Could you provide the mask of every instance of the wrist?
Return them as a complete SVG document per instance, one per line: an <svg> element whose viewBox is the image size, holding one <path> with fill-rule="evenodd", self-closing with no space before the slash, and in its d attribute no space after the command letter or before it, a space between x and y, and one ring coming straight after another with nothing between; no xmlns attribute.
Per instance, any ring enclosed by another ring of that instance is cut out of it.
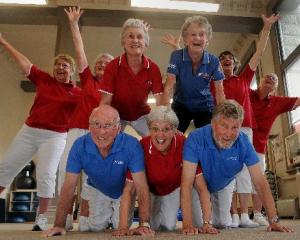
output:
<svg viewBox="0 0 300 240"><path fill-rule="evenodd" d="M279 217L276 215L271 218L268 218L269 224L279 223Z"/></svg>
<svg viewBox="0 0 300 240"><path fill-rule="evenodd" d="M146 221L145 222L141 222L139 223L139 227L144 227L151 228L150 225L150 223Z"/></svg>

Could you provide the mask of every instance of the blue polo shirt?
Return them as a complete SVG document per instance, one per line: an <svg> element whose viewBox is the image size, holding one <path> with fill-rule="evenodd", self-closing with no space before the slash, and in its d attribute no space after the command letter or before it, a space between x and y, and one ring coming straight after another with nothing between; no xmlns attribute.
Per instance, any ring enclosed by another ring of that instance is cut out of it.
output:
<svg viewBox="0 0 300 240"><path fill-rule="evenodd" d="M224 75L218 58L215 56L205 51L204 51L202 63L199 66L195 74L193 74L192 65L192 61L188 53L188 48L177 50L172 53L167 71L167 72L176 76L176 83L174 95L173 100L175 103L180 104L187 108L190 112L207 111L212 110L214 106L214 100L210 90L210 85L211 81L216 81L224 79Z"/></svg>
<svg viewBox="0 0 300 240"><path fill-rule="evenodd" d="M232 147L228 149L219 149L215 144L212 135L212 129L210 124L207 125L192 132L186 141L184 147L183 159L196 164L200 163L203 171L203 175L207 183L209 191L213 193L223 189L225 187L234 179L236 174L242 170L244 164L250 166L258 163L259 161L255 151L246 134L241 132Z"/></svg>
<svg viewBox="0 0 300 240"><path fill-rule="evenodd" d="M99 152L99 151L92 139L90 133L88 133L75 141L70 151L67 163L66 172L79 174L82 169L88 175L87 183L100 191L104 194L114 199L121 197L125 182L127 169L134 173L139 172L144 170L144 156L142 147L136 138L124 133L119 133L117 136L107 157L103 159Z"/></svg>

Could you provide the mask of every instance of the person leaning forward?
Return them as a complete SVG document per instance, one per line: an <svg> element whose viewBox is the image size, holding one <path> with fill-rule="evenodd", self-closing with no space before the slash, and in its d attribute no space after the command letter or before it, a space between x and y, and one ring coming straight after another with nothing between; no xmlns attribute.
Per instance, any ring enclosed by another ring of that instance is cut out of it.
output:
<svg viewBox="0 0 300 240"><path fill-rule="evenodd" d="M144 223L149 221L149 192L144 171L143 151L141 146L135 138L124 133L120 132L120 118L118 112L112 107L108 105L103 105L94 109L91 114L89 121L89 128L90 132L76 140L69 154L66 170L66 177L62 189L57 209L56 216L53 228L43 233L43 236L51 236L65 234L65 227L67 212L71 204L79 175L81 170L84 170L88 177L87 184L89 191L89 211L88 224L91 231L101 231L106 229L111 222L113 228L118 228L120 197L122 193L125 182L126 172L128 168L132 174L133 179L137 192L140 211L139 210L140 225L137 229L137 234L144 233L152 234L152 232Z"/></svg>

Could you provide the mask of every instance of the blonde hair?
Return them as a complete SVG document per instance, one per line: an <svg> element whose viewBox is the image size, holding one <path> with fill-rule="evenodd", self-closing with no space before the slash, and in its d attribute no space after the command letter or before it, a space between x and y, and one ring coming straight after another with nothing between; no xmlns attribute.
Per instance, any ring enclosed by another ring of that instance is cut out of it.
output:
<svg viewBox="0 0 300 240"><path fill-rule="evenodd" d="M70 55L66 54L58 54L54 59L54 65L59 61L57 60L61 59L69 63L70 65L70 66L72 73L75 73L76 69L76 67L75 60Z"/></svg>

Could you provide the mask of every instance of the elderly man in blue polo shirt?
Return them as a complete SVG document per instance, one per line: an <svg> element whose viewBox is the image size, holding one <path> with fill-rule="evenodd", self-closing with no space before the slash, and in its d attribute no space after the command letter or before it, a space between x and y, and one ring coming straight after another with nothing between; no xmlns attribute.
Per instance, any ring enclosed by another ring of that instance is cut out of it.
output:
<svg viewBox="0 0 300 240"><path fill-rule="evenodd" d="M50 236L64 234L67 212L71 205L74 193L81 170L85 172L88 177L85 192L88 196L89 204L89 216L87 219L87 228L83 231L100 231L106 229L111 222L114 228L118 228L120 200L121 195L124 187L127 169L132 173L132 177L138 194L140 225L135 232L145 235L153 235L152 231L149 227L149 192L144 171L144 159L142 147L139 142L135 138L124 133L120 132L120 118L118 113L113 107L106 105L101 105L92 111L89 121L89 133L77 139L72 147L68 158L66 170L66 177L62 189L59 201L53 228L45 232L43 236Z"/></svg>
<svg viewBox="0 0 300 240"><path fill-rule="evenodd" d="M230 213L230 209L234 187L235 175L240 172L244 164L248 167L254 186L261 198L267 213L269 224L268 231L275 231L290 232L290 229L279 224L274 201L268 183L260 169L258 158L253 147L244 133L240 132L241 125L243 121L243 109L235 100L226 100L215 108L213 112L211 124L205 126L191 133L185 143L183 157L183 165L181 189L181 204L183 212L183 232L187 234L196 234L200 231L193 226L191 210L191 190L194 182L197 165L198 163L202 168L203 174L196 177L196 182L206 182L208 190L211 194L212 208L212 223L215 227L222 228L230 227L232 221Z"/></svg>

